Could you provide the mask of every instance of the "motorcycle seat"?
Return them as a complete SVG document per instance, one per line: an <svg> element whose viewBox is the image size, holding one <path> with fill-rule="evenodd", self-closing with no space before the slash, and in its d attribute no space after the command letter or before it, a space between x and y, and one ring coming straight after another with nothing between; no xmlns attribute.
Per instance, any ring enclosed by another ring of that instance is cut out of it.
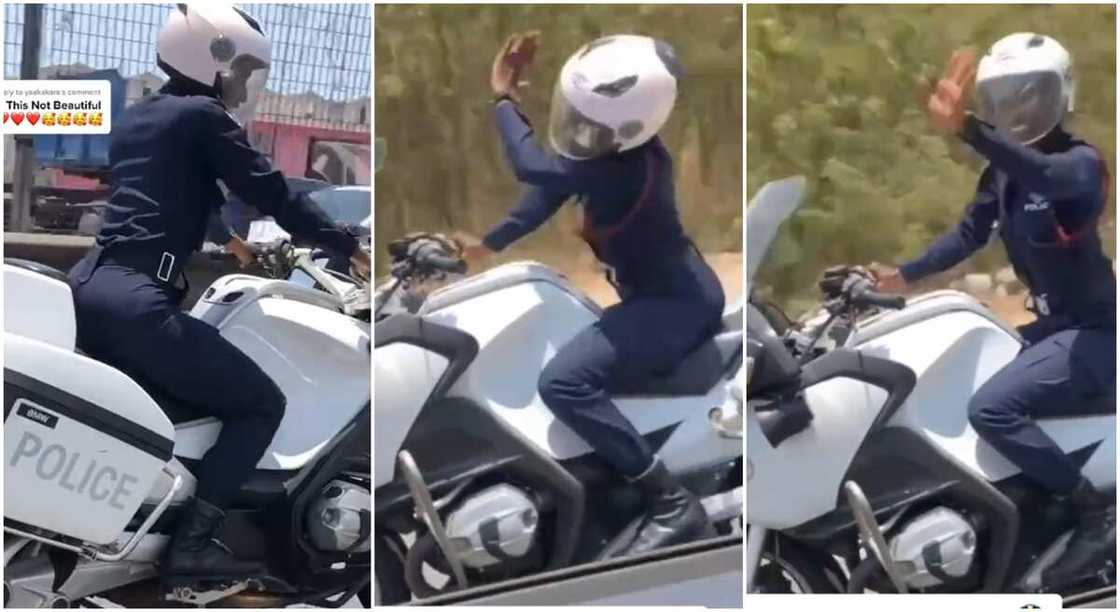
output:
<svg viewBox="0 0 1120 612"><path fill-rule="evenodd" d="M58 281L69 284L68 276L63 272L51 266L34 261L16 258L4 258L4 264L10 265L43 275Z"/></svg>
<svg viewBox="0 0 1120 612"><path fill-rule="evenodd" d="M739 366L742 356L743 330L725 328L688 355L670 371L642 380L616 383L608 389L613 397L651 396L672 397L704 395Z"/></svg>
<svg viewBox="0 0 1120 612"><path fill-rule="evenodd" d="M1058 419L1107 415L1114 415L1116 411L1116 393L1112 391L1107 393L1082 398L1062 405L1055 413L1039 415L1037 420Z"/></svg>
<svg viewBox="0 0 1120 612"><path fill-rule="evenodd" d="M1116 390L1112 390L1101 396L1097 396L1086 399L1081 402L1081 409L1078 414L1087 415L1112 415L1117 414L1117 395Z"/></svg>
<svg viewBox="0 0 1120 612"><path fill-rule="evenodd" d="M207 413L200 408L188 405L168 395L150 383L132 377L160 408L174 425L208 417Z"/></svg>

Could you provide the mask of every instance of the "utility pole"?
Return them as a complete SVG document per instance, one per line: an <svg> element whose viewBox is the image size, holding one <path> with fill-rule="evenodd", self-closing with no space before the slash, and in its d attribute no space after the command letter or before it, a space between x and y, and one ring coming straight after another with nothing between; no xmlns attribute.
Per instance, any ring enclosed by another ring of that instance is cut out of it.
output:
<svg viewBox="0 0 1120 612"><path fill-rule="evenodd" d="M16 135L13 186L13 196L12 227L15 231L24 232L29 231L33 225L31 212L32 196L36 164L32 135ZM21 54L20 80L36 80L39 75L43 9L43 4L26 4L24 11L23 37Z"/></svg>

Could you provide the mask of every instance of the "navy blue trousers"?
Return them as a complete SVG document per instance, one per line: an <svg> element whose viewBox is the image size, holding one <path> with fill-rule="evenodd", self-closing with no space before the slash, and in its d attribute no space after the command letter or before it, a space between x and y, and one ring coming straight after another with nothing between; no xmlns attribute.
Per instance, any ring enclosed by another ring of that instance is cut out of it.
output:
<svg viewBox="0 0 1120 612"><path fill-rule="evenodd" d="M1034 419L1076 416L1079 402L1085 398L1115 392L1115 329L1065 329L1040 337L983 385L970 401L969 412L970 421L980 436L1037 483L1056 494L1067 494L1080 480L1080 468L1038 425ZM1030 330L1024 330L1024 336L1030 341Z"/></svg>
<svg viewBox="0 0 1120 612"><path fill-rule="evenodd" d="M195 474L198 480L196 496L224 509L251 474L282 420L286 402L278 386L247 356L219 334L217 329L179 310L183 292L126 266L102 264L89 274L89 256L70 275L74 291L79 347L92 357L113 366L191 410L198 410L198 417L215 416L224 423L217 442L208 450Z"/></svg>
<svg viewBox="0 0 1120 612"><path fill-rule="evenodd" d="M724 303L724 295L717 277L699 256L688 265L690 279L679 286L690 288L679 295L645 294L639 291L620 290L624 300L606 309L600 320L580 332L561 348L543 370L537 387L541 398L558 419L586 441L607 463L627 477L638 476L652 465L653 449L610 399L608 389L615 383L638 380L669 370L690 352L711 336L718 326Z"/></svg>

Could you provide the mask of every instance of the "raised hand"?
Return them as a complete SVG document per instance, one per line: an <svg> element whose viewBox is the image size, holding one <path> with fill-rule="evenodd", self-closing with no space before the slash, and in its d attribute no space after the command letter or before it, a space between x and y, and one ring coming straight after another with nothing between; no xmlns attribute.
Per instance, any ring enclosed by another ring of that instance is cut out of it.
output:
<svg viewBox="0 0 1120 612"><path fill-rule="evenodd" d="M531 31L522 33L515 33L508 38L499 51L493 63L491 77L491 86L495 95L507 95L514 99L519 100L518 88L521 84L522 76L532 62L538 47L539 31Z"/></svg>
<svg viewBox="0 0 1120 612"><path fill-rule="evenodd" d="M940 130L951 133L960 132L963 126L968 98L976 73L976 55L971 49L959 49L953 52L942 78L938 82L933 93L928 100L927 111L933 124Z"/></svg>

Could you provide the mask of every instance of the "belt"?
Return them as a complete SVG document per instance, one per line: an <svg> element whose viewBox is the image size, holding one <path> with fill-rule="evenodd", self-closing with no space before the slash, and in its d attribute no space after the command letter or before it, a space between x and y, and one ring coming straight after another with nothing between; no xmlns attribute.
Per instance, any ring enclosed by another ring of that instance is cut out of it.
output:
<svg viewBox="0 0 1120 612"><path fill-rule="evenodd" d="M1102 302L1085 301L1086 302L1057 299L1047 294L1029 294L1026 308L1040 319L1050 319L1054 324L1064 327L1100 327L1115 328L1115 305Z"/></svg>
<svg viewBox="0 0 1120 612"><path fill-rule="evenodd" d="M177 255L169 251L155 248L119 245L111 245L104 248L100 256L98 265L118 265L134 269L169 287L182 290L184 294L189 291L189 283L184 271L189 255ZM183 281L183 287L178 287L177 282L181 277Z"/></svg>

